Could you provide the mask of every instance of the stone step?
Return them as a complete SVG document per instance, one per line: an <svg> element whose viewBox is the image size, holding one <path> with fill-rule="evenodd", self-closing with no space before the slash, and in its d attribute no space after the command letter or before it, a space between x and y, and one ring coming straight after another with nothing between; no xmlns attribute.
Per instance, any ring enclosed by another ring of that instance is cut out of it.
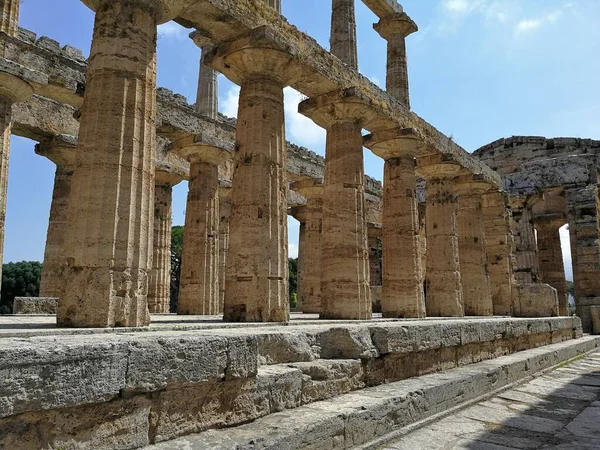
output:
<svg viewBox="0 0 600 450"><path fill-rule="evenodd" d="M524 351L514 354L437 373L364 389L266 416L247 424L231 428L208 431L145 447L148 450L271 449L275 450L351 448L359 446L366 448L376 448L378 438L395 430L437 415L447 414L460 406L488 396L529 379L533 375L591 351L600 346L600 338L587 336L575 340Z"/></svg>

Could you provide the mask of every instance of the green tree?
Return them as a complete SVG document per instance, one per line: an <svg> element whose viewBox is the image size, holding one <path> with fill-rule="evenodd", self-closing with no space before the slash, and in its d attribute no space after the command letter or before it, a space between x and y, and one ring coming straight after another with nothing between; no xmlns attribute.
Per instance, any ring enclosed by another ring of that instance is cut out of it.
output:
<svg viewBox="0 0 600 450"><path fill-rule="evenodd" d="M297 301L297 280L298 262L298 258L289 258L288 262L289 274L289 296L290 306L295 308Z"/></svg>
<svg viewBox="0 0 600 450"><path fill-rule="evenodd" d="M574 282L569 280L567 280L566 283L567 289L567 293L573 297L574 299L575 295L574 286Z"/></svg>
<svg viewBox="0 0 600 450"><path fill-rule="evenodd" d="M42 263L35 261L24 261L20 262L3 264L2 275L2 285L0 295L0 314L10 314L12 311L12 305L15 297L35 297L39 295L40 284L42 267Z"/></svg>
<svg viewBox="0 0 600 450"><path fill-rule="evenodd" d="M177 309L181 271L181 261L183 245L184 226L173 226L171 234L171 267L170 290L170 312L175 313Z"/></svg>

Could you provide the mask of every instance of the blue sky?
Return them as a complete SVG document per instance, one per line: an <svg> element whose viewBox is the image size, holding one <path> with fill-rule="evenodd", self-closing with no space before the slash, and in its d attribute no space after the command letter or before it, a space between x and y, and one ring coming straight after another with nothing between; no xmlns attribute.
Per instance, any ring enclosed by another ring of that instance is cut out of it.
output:
<svg viewBox="0 0 600 450"><path fill-rule="evenodd" d="M406 0L402 3L407 13L419 24L420 31L407 39L412 109L470 151L501 137L513 135L570 136L600 139L600 90L597 82L600 66L600 2L596 0ZM4 261L42 260L45 241L54 174L54 163L34 154L34 142L13 136L10 166ZM21 9L20 25L38 33L89 52L93 25L93 13L78 0L24 0ZM158 69L158 84L184 95L194 103L198 73L199 49L187 38L188 31L173 22L159 28ZM385 83L386 46L384 41L371 29L376 17L358 0L357 13L360 71L380 85ZM283 0L283 12L289 21L314 37L324 48L329 46L330 0ZM290 89L286 91L287 138L324 155L324 132L296 112L299 95ZM226 114L235 116L238 90L230 83L220 76L220 110ZM174 224L183 224L187 184L182 183L174 191ZM382 179L382 162L367 151L364 156L367 174ZM290 219L290 254L297 253L298 223ZM568 240L563 242L570 273Z"/></svg>

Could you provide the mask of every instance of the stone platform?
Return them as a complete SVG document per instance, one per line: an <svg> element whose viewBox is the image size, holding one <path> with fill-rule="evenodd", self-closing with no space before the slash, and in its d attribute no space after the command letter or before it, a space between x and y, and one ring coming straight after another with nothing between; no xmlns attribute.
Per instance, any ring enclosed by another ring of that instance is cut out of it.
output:
<svg viewBox="0 0 600 450"><path fill-rule="evenodd" d="M293 410L390 383L460 367L546 345L566 345L569 351L560 355L549 347L550 356L529 367L560 362L566 356L572 357L595 346L595 339L582 337L580 320L576 317L532 319L497 318L481 319L372 320L363 322L317 321L314 316L295 315L290 325L224 324L214 317L201 320L197 317L155 316L153 325L145 330L114 329L57 329L53 327L54 316L2 316L0 329L0 448L58 448L131 449L209 430L233 427L286 410ZM493 388L508 380L500 373L488 376Z"/></svg>

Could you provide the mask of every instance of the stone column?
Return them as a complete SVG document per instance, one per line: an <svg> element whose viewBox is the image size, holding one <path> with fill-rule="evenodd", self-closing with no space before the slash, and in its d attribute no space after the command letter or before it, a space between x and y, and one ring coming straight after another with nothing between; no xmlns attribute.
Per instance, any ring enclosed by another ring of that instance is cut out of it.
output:
<svg viewBox="0 0 600 450"><path fill-rule="evenodd" d="M557 290L559 305L559 315L564 316L568 316L568 299L566 285L566 280L560 236L560 228L565 224L565 220L564 216L558 217L534 217L534 225L537 232L537 241L541 282L548 284Z"/></svg>
<svg viewBox="0 0 600 450"><path fill-rule="evenodd" d="M285 127L283 89L294 82L299 73L292 57L283 51L264 47L263 29L257 29L242 41L225 44L211 54L211 65L241 86L236 134L236 165L231 192L232 208L229 232L229 249L227 259L226 290L224 310L224 320L234 322L287 322L289 318L287 214L287 199Z"/></svg>
<svg viewBox="0 0 600 450"><path fill-rule="evenodd" d="M387 41L387 66L386 89L388 93L398 100L410 110L409 89L406 50L406 45L405 41L406 37L419 30L417 25L406 13L402 12L380 20L380 22L374 25L374 29Z"/></svg>
<svg viewBox="0 0 600 450"><path fill-rule="evenodd" d="M65 245L65 254L67 262L65 294L58 306L57 322L59 326L85 327L146 326L150 321L147 304L147 278L152 256L155 153L156 63L157 12L148 6L123 0L115 1L102 0L98 2L87 76L86 91L82 108L75 171L73 178Z"/></svg>
<svg viewBox="0 0 600 450"><path fill-rule="evenodd" d="M515 263L513 253L513 238L510 226L511 218L510 211L507 207L507 195L501 191L492 191L483 196L484 233L486 237L486 247L488 256L490 288L493 306L494 315L503 316L513 315L513 291L515 284L513 269Z"/></svg>
<svg viewBox="0 0 600 450"><path fill-rule="evenodd" d="M425 289L426 293L426 303L427 317L457 317L464 316L459 255L457 216L457 197L453 187L453 179L460 174L462 169L459 165L450 163L438 163L439 156L418 158L418 172L426 181L426 227L427 247L426 264L427 276Z"/></svg>
<svg viewBox="0 0 600 450"><path fill-rule="evenodd" d="M178 308L178 314L187 315L217 315L220 311L219 271L220 267L219 248L220 203L219 198L220 181L218 166L233 155L234 146L208 135L199 135L185 138L172 143L171 150L190 161L189 187L186 210Z"/></svg>
<svg viewBox="0 0 600 450"><path fill-rule="evenodd" d="M322 218L323 184L321 180L308 179L296 182L291 185L291 189L299 193L305 197L307 202L305 206L292 208L291 215L301 223L299 246L298 271L298 302L304 313L320 314L322 310L321 305L321 265L322 259L321 252Z"/></svg>
<svg viewBox="0 0 600 450"><path fill-rule="evenodd" d="M533 199L522 196L511 196L509 200L513 215L515 230L515 246L514 251L516 259L516 268L515 277L517 284L529 284L539 282L539 262L535 232L532 221L531 203Z"/></svg>
<svg viewBox="0 0 600 450"><path fill-rule="evenodd" d="M350 67L354 69L358 68L357 44L356 31L355 6L355 0L332 0L332 12L330 38L330 52Z"/></svg>
<svg viewBox="0 0 600 450"><path fill-rule="evenodd" d="M281 13L281 0L264 0L268 5L274 8L277 12Z"/></svg>
<svg viewBox="0 0 600 450"><path fill-rule="evenodd" d="M45 142L36 145L36 153L49 159L56 164L56 169L44 257L43 267L40 284L40 297L61 298L63 294L64 284L63 270L65 261L64 256L64 244L69 205L69 199L76 156L77 139L72 136L58 136Z"/></svg>
<svg viewBox="0 0 600 450"><path fill-rule="evenodd" d="M424 147L412 134L409 130L395 129L375 133L365 137L365 145L385 160L384 174L382 248L383 252L382 311L383 317L425 317L425 305L422 281L422 262L419 238L419 217L416 188L415 158Z"/></svg>
<svg viewBox="0 0 600 450"><path fill-rule="evenodd" d="M490 185L472 175L468 175L455 179L454 190L458 196L458 206L457 217L460 266L463 303L465 315L470 316L488 316L493 315L493 306L490 289L486 240L484 229L483 202L483 194L490 190Z"/></svg>
<svg viewBox="0 0 600 450"><path fill-rule="evenodd" d="M219 193L219 210L220 214L219 235L219 257L220 261L219 266L219 289L220 293L219 304L219 314L223 313L225 294L226 270L226 266L229 241L229 223L231 215L232 204L231 203L231 184L227 182L226 186L222 181Z"/></svg>
<svg viewBox="0 0 600 450"><path fill-rule="evenodd" d="M156 167L155 178L154 228L152 269L149 273L148 282L148 305L150 313L160 313L165 314L170 312L171 257L172 204L172 188L183 180L185 174L173 166L162 163Z"/></svg>
<svg viewBox="0 0 600 450"><path fill-rule="evenodd" d="M200 114L215 120L218 118L218 72L204 63L206 55L214 49L212 43L207 37L196 31L190 35L196 45L200 46L201 52L198 87L196 101L196 111Z"/></svg>
<svg viewBox="0 0 600 450"><path fill-rule="evenodd" d="M597 187L593 185L585 187L565 189L568 211L568 218L575 290L576 313L582 319L583 331L589 334L592 330L592 324L591 307L600 305L600 237L598 229L597 198Z"/></svg>
<svg viewBox="0 0 600 450"><path fill-rule="evenodd" d="M367 227L369 258L370 286L371 298L373 305L373 312L381 312L382 271L382 248L381 244L382 240L382 225L368 222Z"/></svg>
<svg viewBox="0 0 600 450"><path fill-rule="evenodd" d="M16 36L18 33L18 29L19 9L21 0L0 0L0 32L4 33L10 36Z"/></svg>

